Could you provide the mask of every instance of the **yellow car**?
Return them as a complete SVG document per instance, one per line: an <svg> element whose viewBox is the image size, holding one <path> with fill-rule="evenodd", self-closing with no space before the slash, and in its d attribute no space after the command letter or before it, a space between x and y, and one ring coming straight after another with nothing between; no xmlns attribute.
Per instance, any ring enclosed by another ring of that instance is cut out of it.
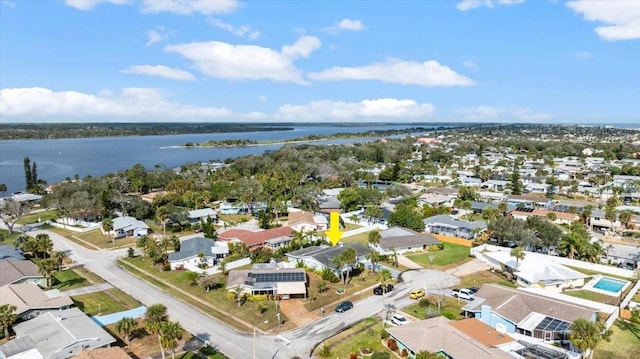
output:
<svg viewBox="0 0 640 359"><path fill-rule="evenodd" d="M411 291L409 297L411 299L418 299L424 296L425 295L425 291L422 289L415 289Z"/></svg>

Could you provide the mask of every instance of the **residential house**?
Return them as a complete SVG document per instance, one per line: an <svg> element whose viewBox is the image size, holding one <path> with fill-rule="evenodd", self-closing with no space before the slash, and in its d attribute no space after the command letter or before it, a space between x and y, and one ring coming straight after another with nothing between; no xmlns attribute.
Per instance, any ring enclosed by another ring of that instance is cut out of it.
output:
<svg viewBox="0 0 640 359"><path fill-rule="evenodd" d="M11 340L0 346L0 358L5 359L45 359L42 355L38 350L34 341L29 337L23 338L15 338Z"/></svg>
<svg viewBox="0 0 640 359"><path fill-rule="evenodd" d="M250 204L245 203L241 202L229 202L225 201L220 204L219 210L220 214L232 215L239 214L257 214L261 210L267 210L267 205L263 202L254 202Z"/></svg>
<svg viewBox="0 0 640 359"><path fill-rule="evenodd" d="M549 342L564 341L568 340L569 327L576 319L584 319L595 322L597 318L597 310L592 308L536 294L494 284L484 284L475 295L475 300L468 303L462 308L467 316L475 317L498 331L509 333L516 333Z"/></svg>
<svg viewBox="0 0 640 359"><path fill-rule="evenodd" d="M23 284L8 284L0 287L0 296L2 304L10 304L16 307L15 314L19 316L22 320L28 320L47 312L56 311L69 308L73 305L72 299L66 295L51 296L47 294L37 285L21 283Z"/></svg>
<svg viewBox="0 0 640 359"><path fill-rule="evenodd" d="M223 258L229 254L229 249L226 242L216 241L212 239L200 237L193 237L182 242L179 251L168 254L168 260L172 269L188 269L194 271L200 268L208 268L214 266Z"/></svg>
<svg viewBox="0 0 640 359"><path fill-rule="evenodd" d="M390 186L392 185L392 182L388 181L376 180L358 180L357 183L360 188L373 188L383 192Z"/></svg>
<svg viewBox="0 0 640 359"><path fill-rule="evenodd" d="M449 215L437 215L424 219L425 227L425 231L428 233L450 236L472 240L480 233L486 229L487 227L486 223L482 221L475 221L471 222L458 219Z"/></svg>
<svg viewBox="0 0 640 359"><path fill-rule="evenodd" d="M479 191L477 191L480 200L491 202L501 202L505 201L508 197L505 193L501 192Z"/></svg>
<svg viewBox="0 0 640 359"><path fill-rule="evenodd" d="M422 251L432 245L440 243L440 241L430 234L422 234L407 228L401 227L392 227L386 230L385 230L380 233L381 237L380 243L371 247L381 254L386 255L390 255L394 253L402 254L403 253L415 251Z"/></svg>
<svg viewBox="0 0 640 359"><path fill-rule="evenodd" d="M587 276L584 274L559 264L548 264L541 266L535 257L535 253L526 252L524 259L518 260L510 255L510 250L501 250L484 252L482 257L490 260L488 264L495 268L503 268L512 273L516 278L517 284L522 287L544 288L544 289L556 292L560 292L565 289L580 288L584 286Z"/></svg>
<svg viewBox="0 0 640 359"><path fill-rule="evenodd" d="M606 212L598 209L594 209L591 214L589 220L589 225L591 229L598 232L605 233L609 231L618 231L622 228L622 224L617 217L612 221L606 218Z"/></svg>
<svg viewBox="0 0 640 359"><path fill-rule="evenodd" d="M155 191L144 194L139 197L144 201L148 203L153 203L156 197L157 198L161 198L167 195L169 191L163 190L158 190L160 191Z"/></svg>
<svg viewBox="0 0 640 359"><path fill-rule="evenodd" d="M486 189L494 191L499 191L501 192L505 190L510 182L511 181L501 180L495 180L491 179L482 183L481 186L482 189Z"/></svg>
<svg viewBox="0 0 640 359"><path fill-rule="evenodd" d="M503 350L499 347L515 342L514 339L497 331L477 319L472 318L456 321L452 321L442 316L432 318L386 329L390 337L396 340L400 352L406 349L409 358L414 358L421 351L435 353L444 358L464 359L468 358L481 359L515 358L507 353L507 349Z"/></svg>
<svg viewBox="0 0 640 359"><path fill-rule="evenodd" d="M417 200L418 204L422 206L427 205L431 207L443 206L448 207L453 207L454 196L445 195L434 193L425 193L418 197Z"/></svg>
<svg viewBox="0 0 640 359"><path fill-rule="evenodd" d="M304 268L278 268L274 265L264 265L264 266L251 269L241 270L229 270L226 289L230 291L240 287L244 293L257 294L265 294L278 296L286 298L293 297L306 297L307 276Z"/></svg>
<svg viewBox="0 0 640 359"><path fill-rule="evenodd" d="M188 212L188 217L190 225L197 225L202 221L206 222L210 218L214 223L218 222L217 214L213 209L209 208L204 208L202 209L192 210Z"/></svg>
<svg viewBox="0 0 640 359"><path fill-rule="evenodd" d="M43 358L50 359L61 359L70 358L82 351L97 348L108 347L117 341L86 315L77 308L70 308L53 313L49 312L27 321L13 325L13 329L19 339L24 340L23 343L36 346L23 351L36 349ZM30 358L33 356L23 356L23 358Z"/></svg>
<svg viewBox="0 0 640 359"><path fill-rule="evenodd" d="M10 259L23 260L26 258L23 256L23 252L21 249L8 245L0 245L0 260L6 259Z"/></svg>
<svg viewBox="0 0 640 359"><path fill-rule="evenodd" d="M338 198L339 193L344 189L342 188L336 188L332 189L327 189L323 190L321 195L318 198L318 206L321 212L325 213L329 213L335 211L341 211L340 202Z"/></svg>
<svg viewBox="0 0 640 359"><path fill-rule="evenodd" d="M471 204L471 210L472 210L474 214L480 214L487 208L492 208L497 210L499 206L499 203L491 203L476 201L472 201ZM516 209L516 206L515 206L511 204L507 204L507 210L506 212L507 214L511 212Z"/></svg>
<svg viewBox="0 0 640 359"><path fill-rule="evenodd" d="M530 195L511 195L507 202L518 207L525 207L546 208L551 202L551 200L543 196L532 194Z"/></svg>
<svg viewBox="0 0 640 359"><path fill-rule="evenodd" d="M113 230L111 231L114 238L133 237L140 237L149 234L149 226L145 223L133 217L127 216L122 217L117 217L113 219Z"/></svg>
<svg viewBox="0 0 640 359"><path fill-rule="evenodd" d="M357 262L365 263L366 261L365 256L369 249L358 243L346 243L335 246L328 246L324 245L320 246L311 246L287 253L286 255L290 263L301 263L306 267L318 271L322 271L327 268L334 270L339 273L339 270L333 262L334 258L336 257L348 248L354 248L357 254ZM348 270L353 266L345 266L342 270L343 272Z"/></svg>
<svg viewBox="0 0 640 359"><path fill-rule="evenodd" d="M482 183L482 180L478 178L464 176L460 176L458 179L460 183L460 185L464 186L473 187L480 187Z"/></svg>
<svg viewBox="0 0 640 359"><path fill-rule="evenodd" d="M328 229L328 220L324 215L320 214L315 214L310 212L299 210L293 210L293 209L289 211L288 218L288 226L293 230L298 232L321 231Z"/></svg>
<svg viewBox="0 0 640 359"><path fill-rule="evenodd" d="M288 226L281 227L277 227L266 230L256 231L252 231L234 228L228 230L218 234L218 240L240 242L244 243L252 250L256 249L260 247L277 248L288 244L292 238L292 228Z"/></svg>
<svg viewBox="0 0 640 359"><path fill-rule="evenodd" d="M9 284L22 284L20 283L34 284L42 286L46 286L46 279L39 273L37 265L31 261L25 260L9 259L0 260L0 287Z"/></svg>
<svg viewBox="0 0 640 359"><path fill-rule="evenodd" d="M525 220L530 217L537 217L549 220L550 216L556 217L554 218L553 223L569 225L580 220L580 216L576 213L553 211L543 209L539 208L524 208L520 207L522 208L517 208L510 214L513 218L518 219Z"/></svg>
<svg viewBox="0 0 640 359"><path fill-rule="evenodd" d="M629 245L617 243L608 243L608 242L603 245L605 251L602 255L601 260L604 263L615 264L621 267L634 268L640 268L640 249L635 245Z"/></svg>

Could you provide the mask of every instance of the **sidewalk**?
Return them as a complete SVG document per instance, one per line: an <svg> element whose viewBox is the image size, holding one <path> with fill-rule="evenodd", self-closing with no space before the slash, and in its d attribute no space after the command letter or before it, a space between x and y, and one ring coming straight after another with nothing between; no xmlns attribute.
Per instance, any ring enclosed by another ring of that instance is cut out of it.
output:
<svg viewBox="0 0 640 359"><path fill-rule="evenodd" d="M62 294L70 296L74 296L79 295L91 293L98 292L114 288L110 283L102 283L94 285L78 288L77 288L65 291L61 291Z"/></svg>

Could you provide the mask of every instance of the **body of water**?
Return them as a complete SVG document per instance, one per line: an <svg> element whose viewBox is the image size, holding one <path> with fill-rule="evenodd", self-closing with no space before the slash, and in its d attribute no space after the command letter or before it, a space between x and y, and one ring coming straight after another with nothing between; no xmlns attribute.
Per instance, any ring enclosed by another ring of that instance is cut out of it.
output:
<svg viewBox="0 0 640 359"><path fill-rule="evenodd" d="M389 125L354 127L308 126L297 126L291 131L250 132L230 133L192 134L153 136L60 139L50 140L10 140L0 141L0 183L6 184L9 192L23 191L25 186L23 161L25 157L29 157L32 163L37 163L38 177L45 180L50 184L62 181L67 177L72 178L77 174L82 178L88 175L97 176L130 168L135 164L140 163L148 169L160 164L169 168L177 167L190 162L206 162L262 153L267 150L276 150L282 146L277 144L271 145L230 148L189 148L179 147L187 143L202 143L210 140L245 139L260 141L284 140L311 135L328 135L338 133L356 133L374 130L404 129L417 126L404 124L402 125ZM373 138L361 139L333 140L313 142L315 144L338 144L373 140Z"/></svg>

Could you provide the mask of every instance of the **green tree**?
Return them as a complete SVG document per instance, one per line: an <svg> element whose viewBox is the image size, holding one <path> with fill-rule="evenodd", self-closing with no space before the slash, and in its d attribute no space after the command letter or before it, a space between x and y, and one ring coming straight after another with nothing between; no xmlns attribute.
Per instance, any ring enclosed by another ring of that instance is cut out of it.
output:
<svg viewBox="0 0 640 359"><path fill-rule="evenodd" d="M124 317L115 324L115 330L122 335L124 335L124 339L126 346L130 345L130 335L137 329L138 325L137 321L133 318L129 317Z"/></svg>
<svg viewBox="0 0 640 359"><path fill-rule="evenodd" d="M44 233L36 234L35 240L36 244L36 252L42 257L40 258L50 257L49 253L53 250L53 243L48 234Z"/></svg>
<svg viewBox="0 0 640 359"><path fill-rule="evenodd" d="M184 330L179 322L175 321L169 321L161 323L160 334L160 339L161 347L171 350L172 359L175 359L175 353L178 346L179 342L184 336ZM164 349L163 351L163 357L164 355Z"/></svg>
<svg viewBox="0 0 640 359"><path fill-rule="evenodd" d="M436 353L431 352L423 350L416 354L415 359L441 359L442 357Z"/></svg>
<svg viewBox="0 0 640 359"><path fill-rule="evenodd" d="M169 217L169 212L167 206L162 206L157 208L156 213L156 218L161 222L163 230L163 236L166 235L166 222Z"/></svg>
<svg viewBox="0 0 640 359"><path fill-rule="evenodd" d="M158 339L158 343L163 359L165 359L165 355L161 339L161 329L164 323L168 321L167 308L164 304L155 304L148 307L145 315L145 319L144 326L146 331L150 334L157 335Z"/></svg>
<svg viewBox="0 0 640 359"><path fill-rule="evenodd" d="M114 226L113 219L107 217L102 220L102 229L108 236L112 241L112 244L115 244L115 236L112 236L112 232L114 228Z"/></svg>
<svg viewBox="0 0 640 359"><path fill-rule="evenodd" d="M518 270L519 261L524 259L526 254L521 246L517 246L510 251L510 256L516 258L516 264L514 272Z"/></svg>
<svg viewBox="0 0 640 359"><path fill-rule="evenodd" d="M46 287L49 288L51 287L51 279L52 275L58 268L58 264L54 260L50 258L40 260L37 264L39 273L45 277L46 283Z"/></svg>
<svg viewBox="0 0 640 359"><path fill-rule="evenodd" d="M12 199L5 199L3 206L0 206L0 216L2 220L5 224L9 231L9 235L13 235L13 229L18 220L25 215L29 214L32 208L32 204L29 202L19 202Z"/></svg>
<svg viewBox="0 0 640 359"><path fill-rule="evenodd" d="M611 331L606 329L603 323L597 322L592 322L583 318L579 318L574 321L569 328L569 338L572 344L584 354L587 353L587 358L592 358L593 354L593 350L602 340L609 341L610 339Z"/></svg>
<svg viewBox="0 0 640 359"><path fill-rule="evenodd" d="M511 194L516 195L521 195L523 191L523 185L520 179L519 167L516 162L513 167L513 170L509 178L510 184L509 182L509 187L511 191Z"/></svg>
<svg viewBox="0 0 640 359"><path fill-rule="evenodd" d="M31 170L30 160L29 157L25 157L23 161L25 178L25 188L28 192L30 190L34 183L32 175Z"/></svg>
<svg viewBox="0 0 640 359"><path fill-rule="evenodd" d="M18 316L15 314L16 306L9 304L0 305L0 324L4 331L4 336L5 340L9 340L9 329L13 323L17 320Z"/></svg>
<svg viewBox="0 0 640 359"><path fill-rule="evenodd" d="M395 211L390 215L389 220L389 226L398 226L407 228L418 232L422 232L425 227L421 214L412 206L408 204L401 203L401 204L396 205Z"/></svg>
<svg viewBox="0 0 640 359"><path fill-rule="evenodd" d="M0 183L0 192L2 192L2 197L4 197L6 192L7 192L8 189L6 184L2 183Z"/></svg>

